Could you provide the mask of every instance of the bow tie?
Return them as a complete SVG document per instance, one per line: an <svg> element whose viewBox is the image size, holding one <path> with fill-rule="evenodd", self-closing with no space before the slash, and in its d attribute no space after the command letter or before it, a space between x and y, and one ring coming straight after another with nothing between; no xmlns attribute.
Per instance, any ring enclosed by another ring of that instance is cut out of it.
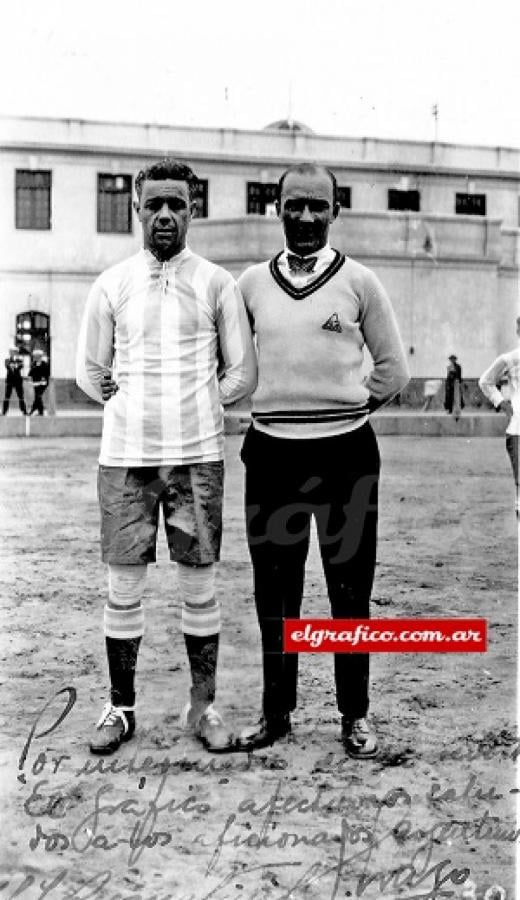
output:
<svg viewBox="0 0 520 900"><path fill-rule="evenodd" d="M287 253L287 260L290 271L294 273L313 273L317 260L317 256L301 257L295 254Z"/></svg>

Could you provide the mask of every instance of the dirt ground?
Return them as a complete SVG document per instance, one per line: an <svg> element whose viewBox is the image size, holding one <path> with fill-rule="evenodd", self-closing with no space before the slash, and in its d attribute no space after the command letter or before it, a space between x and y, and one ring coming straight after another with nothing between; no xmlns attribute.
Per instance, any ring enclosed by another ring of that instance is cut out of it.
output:
<svg viewBox="0 0 520 900"><path fill-rule="evenodd" d="M174 574L161 537L158 563L150 568L145 600L146 630L138 673L138 729L135 739L100 764L86 749L86 741L107 694L102 626L106 574L99 558L96 480L97 439L6 439L0 443L2 634L0 649L1 671L2 848L0 852L0 898L104 900L285 900L466 897L493 900L514 898L516 714L517 534L513 508L513 485L503 439L380 438L383 466L378 564L372 606L374 617L486 617L490 645L487 654L377 654L372 657L372 717L382 746L378 759L362 762L345 759L340 742L330 656L311 653L301 657L300 699L292 734L269 749L251 754L210 755L180 729L179 718L189 686ZM223 631L217 706L238 730L258 717L261 679L259 641L241 507L242 473L238 458L239 436L227 439L225 535L217 586L223 609ZM304 615L326 616L329 612L315 543L308 564Z"/></svg>

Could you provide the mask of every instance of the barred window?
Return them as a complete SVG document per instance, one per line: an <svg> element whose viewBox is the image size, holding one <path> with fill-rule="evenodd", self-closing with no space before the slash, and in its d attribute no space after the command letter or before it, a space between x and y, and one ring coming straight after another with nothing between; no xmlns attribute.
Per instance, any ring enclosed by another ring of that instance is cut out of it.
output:
<svg viewBox="0 0 520 900"><path fill-rule="evenodd" d="M194 183L192 195L196 205L193 217L196 218L208 218L208 179L197 179L196 183Z"/></svg>
<svg viewBox="0 0 520 900"><path fill-rule="evenodd" d="M51 230L51 171L37 170L16 170L15 177L15 228L20 229Z"/></svg>
<svg viewBox="0 0 520 900"><path fill-rule="evenodd" d="M50 349L51 345L50 336L50 320L49 315L35 311L27 311L16 315L16 337L15 342L19 350L24 354L31 354L35 349L39 349L43 350L48 359L50 356Z"/></svg>
<svg viewBox="0 0 520 900"><path fill-rule="evenodd" d="M120 175L98 174L97 213L97 229L99 233L109 233L132 234L131 196L133 178L129 175Z"/></svg>
<svg viewBox="0 0 520 900"><path fill-rule="evenodd" d="M277 183L247 182L247 214L254 214L265 215L273 211L277 195Z"/></svg>
<svg viewBox="0 0 520 900"><path fill-rule="evenodd" d="M477 215L486 216L486 194L456 193L455 206L455 210L456 214L471 215Z"/></svg>
<svg viewBox="0 0 520 900"><path fill-rule="evenodd" d="M338 200L340 204L341 208L351 208L351 187L346 187L338 186Z"/></svg>
<svg viewBox="0 0 520 900"><path fill-rule="evenodd" d="M408 211L419 212L420 210L420 194L418 190L388 189L388 210Z"/></svg>

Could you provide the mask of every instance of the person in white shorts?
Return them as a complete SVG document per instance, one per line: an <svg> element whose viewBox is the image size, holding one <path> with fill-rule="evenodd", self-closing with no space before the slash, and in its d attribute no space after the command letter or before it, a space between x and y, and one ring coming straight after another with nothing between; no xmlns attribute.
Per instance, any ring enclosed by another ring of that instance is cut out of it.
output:
<svg viewBox="0 0 520 900"><path fill-rule="evenodd" d="M519 467L518 460L520 428L520 345L513 350L497 357L491 365L482 375L479 380L479 386L485 396L494 406L496 410L506 414L508 421L506 432L506 449L510 459L516 488L515 506L517 518L520 516ZM510 399L505 397L498 385L503 382L507 380ZM516 320L516 333L520 339L520 315Z"/></svg>

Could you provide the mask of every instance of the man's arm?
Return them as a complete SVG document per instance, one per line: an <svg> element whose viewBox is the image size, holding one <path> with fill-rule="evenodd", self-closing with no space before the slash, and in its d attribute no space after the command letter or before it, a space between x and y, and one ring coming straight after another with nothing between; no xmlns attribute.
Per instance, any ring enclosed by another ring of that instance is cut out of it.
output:
<svg viewBox="0 0 520 900"><path fill-rule="evenodd" d="M503 356L499 356L481 376L478 383L482 392L491 403L498 409L505 399L500 390L498 389L497 384L503 376L507 374L508 369L506 360Z"/></svg>
<svg viewBox="0 0 520 900"><path fill-rule="evenodd" d="M372 357L374 365L366 381L366 386L370 392L368 404L371 412L388 402L406 386L410 379L410 374L405 353L394 312L388 296L382 285L373 273L369 273L364 294L361 321L361 329L368 349Z"/></svg>
<svg viewBox="0 0 520 900"><path fill-rule="evenodd" d="M114 322L108 298L104 289L98 279L90 290L85 309L79 335L76 362L76 380L79 387L90 397L100 403L104 402L101 387L101 380L111 369L113 354Z"/></svg>
<svg viewBox="0 0 520 900"><path fill-rule="evenodd" d="M222 288L217 305L217 326L219 345L223 363L222 375L219 381L220 400L224 405L233 403L253 392L257 382L257 364L250 326L248 320L244 302L240 289L233 279L229 279Z"/></svg>
<svg viewBox="0 0 520 900"><path fill-rule="evenodd" d="M32 365L28 373L28 379L32 380L33 387L38 387L42 386L42 381L38 377L38 373L35 369L34 365Z"/></svg>

